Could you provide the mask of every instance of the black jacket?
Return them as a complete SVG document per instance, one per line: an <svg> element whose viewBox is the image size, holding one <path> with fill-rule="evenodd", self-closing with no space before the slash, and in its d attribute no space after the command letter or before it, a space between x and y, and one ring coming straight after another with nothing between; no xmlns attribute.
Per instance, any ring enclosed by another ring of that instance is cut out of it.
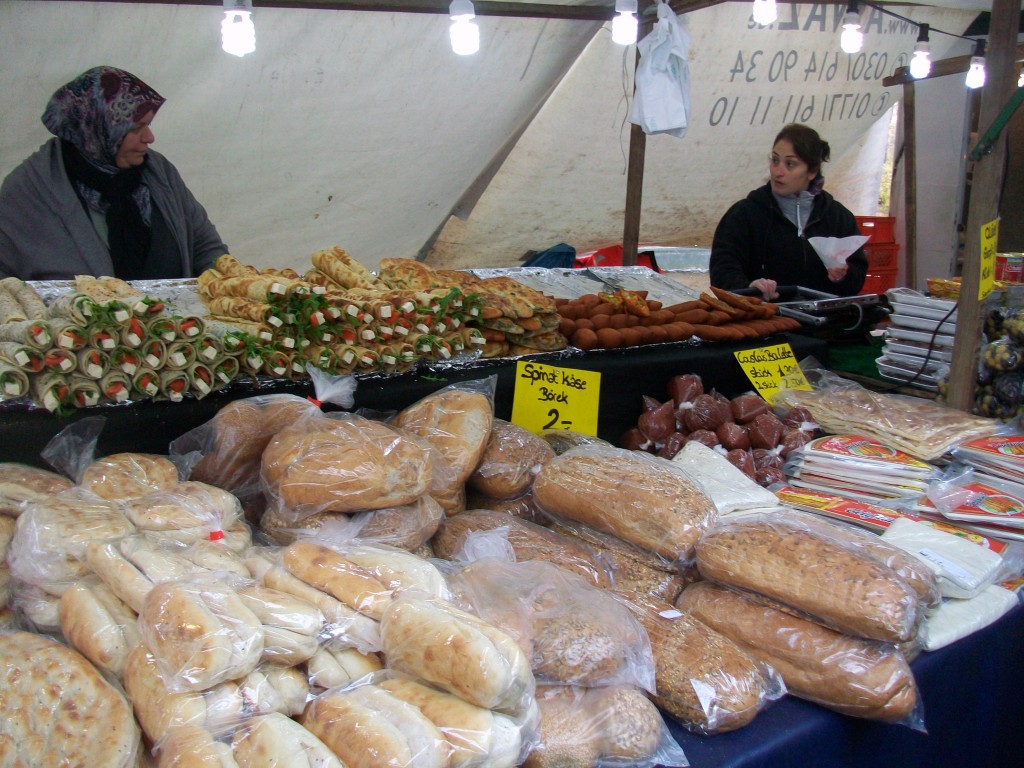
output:
<svg viewBox="0 0 1024 768"><path fill-rule="evenodd" d="M751 281L761 278L774 279L780 286L795 285L843 296L856 295L863 287L868 263L862 247L847 258L848 272L839 283L829 280L825 266L806 238L813 237L846 237L860 234L854 215L823 189L816 195L803 235L798 237L796 226L785 217L768 183L731 206L719 222L714 236L710 260L710 282L714 286L729 290L748 288Z"/></svg>

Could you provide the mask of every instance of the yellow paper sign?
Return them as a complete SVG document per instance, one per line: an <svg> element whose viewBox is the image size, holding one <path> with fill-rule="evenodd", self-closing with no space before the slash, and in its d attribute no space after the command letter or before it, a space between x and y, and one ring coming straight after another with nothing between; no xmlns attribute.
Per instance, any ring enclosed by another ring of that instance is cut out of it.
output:
<svg viewBox="0 0 1024 768"><path fill-rule="evenodd" d="M546 429L559 429L570 430L593 436L597 436L598 414L601 373L584 370L561 368L531 361L517 361L511 421L537 434Z"/></svg>
<svg viewBox="0 0 1024 768"><path fill-rule="evenodd" d="M982 300L994 289L995 270L999 223L998 218L982 226L981 231L980 267L979 293L977 297Z"/></svg>
<svg viewBox="0 0 1024 768"><path fill-rule="evenodd" d="M773 402L780 389L812 389L797 361L791 347L788 343L735 352L734 356L757 392L769 403Z"/></svg>

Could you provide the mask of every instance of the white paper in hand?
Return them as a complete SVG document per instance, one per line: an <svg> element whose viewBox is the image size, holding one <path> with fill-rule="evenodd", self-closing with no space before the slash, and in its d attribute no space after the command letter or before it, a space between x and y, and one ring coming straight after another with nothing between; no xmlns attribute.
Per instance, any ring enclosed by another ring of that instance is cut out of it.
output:
<svg viewBox="0 0 1024 768"><path fill-rule="evenodd" d="M845 265L848 257L865 244L869 240L869 236L858 235L841 238L831 237L810 237L808 241L822 260L826 268L841 267Z"/></svg>

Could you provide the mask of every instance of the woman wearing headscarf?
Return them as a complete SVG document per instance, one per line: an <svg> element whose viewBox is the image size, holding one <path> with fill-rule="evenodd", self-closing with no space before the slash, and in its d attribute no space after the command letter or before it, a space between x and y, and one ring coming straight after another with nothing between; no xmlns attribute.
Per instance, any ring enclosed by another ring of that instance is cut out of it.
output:
<svg viewBox="0 0 1024 768"><path fill-rule="evenodd" d="M57 90L47 105L41 120L54 137L9 174L0 187L0 276L15 276L25 280L70 279L77 275L114 276L127 280L196 277L228 250L201 205L190 192L173 164L150 147L154 140L151 123L165 99L137 77L121 69L105 66L92 68Z"/></svg>
<svg viewBox="0 0 1024 768"><path fill-rule="evenodd" d="M855 295L863 288L868 262L862 247L854 251L842 266L827 268L809 241L813 237L843 238L860 234L854 215L823 189L822 165L830 159L830 146L811 127L790 123L780 131L775 140L769 157L770 171L769 181L732 205L719 222L713 240L709 266L711 285L727 290L754 288L767 300L777 298L779 285L801 286L841 296Z"/></svg>

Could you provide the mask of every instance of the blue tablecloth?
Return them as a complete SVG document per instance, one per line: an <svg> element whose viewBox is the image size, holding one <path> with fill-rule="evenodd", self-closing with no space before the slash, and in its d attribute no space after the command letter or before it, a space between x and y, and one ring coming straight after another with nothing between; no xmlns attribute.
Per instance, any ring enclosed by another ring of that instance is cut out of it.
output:
<svg viewBox="0 0 1024 768"><path fill-rule="evenodd" d="M683 748L692 768L938 768L1007 768L1024 765L1024 606L1019 606L993 625L938 651L922 654L911 664L923 699L926 734L898 725L884 724L843 716L789 696L774 703L746 727L735 732L706 737L688 732L667 716L670 729Z"/></svg>

